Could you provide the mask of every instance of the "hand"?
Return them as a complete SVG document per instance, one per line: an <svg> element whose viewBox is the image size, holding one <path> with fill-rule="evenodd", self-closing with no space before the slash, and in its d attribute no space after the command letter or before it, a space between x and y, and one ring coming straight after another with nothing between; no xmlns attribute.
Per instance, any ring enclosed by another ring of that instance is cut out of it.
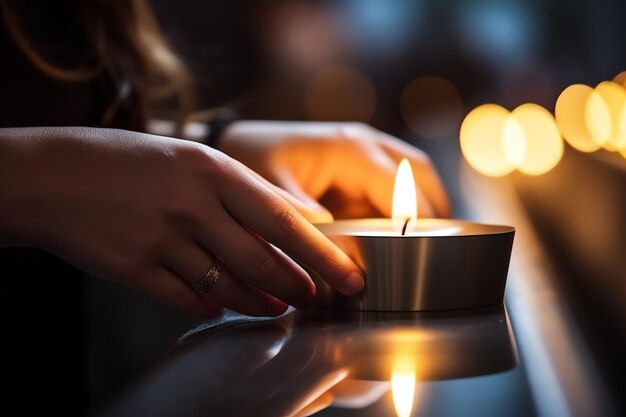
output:
<svg viewBox="0 0 626 417"><path fill-rule="evenodd" d="M348 294L361 290L363 282L351 260L304 218L290 202L307 212L297 201L259 177L241 164L218 151L194 142L117 130L77 128L7 129L0 131L0 194L9 204L0 204L0 245L34 246L47 250L91 274L108 278L138 289L187 314L203 317L216 313L223 306L250 315L278 315L290 305L303 306L313 300L315 285L296 260L317 273L340 291ZM212 265L214 254L224 262L220 278L208 292L201 294L192 287Z"/></svg>
<svg viewBox="0 0 626 417"><path fill-rule="evenodd" d="M381 397L389 391L391 385L389 381L369 381L346 378L342 380L301 409L294 417L303 417L312 415L322 410L331 406L339 408L356 409L363 409L379 401Z"/></svg>
<svg viewBox="0 0 626 417"><path fill-rule="evenodd" d="M327 352L310 339L305 342L291 339L290 330L276 322L252 326L234 331L227 327L219 334L199 335L200 340L184 341L169 352L151 372L143 377L133 388L121 396L102 413L101 417L119 417L145 415L156 416L178 416L185 417L209 415L230 416L250 416L260 413L264 416L296 416L309 415L313 409L318 410L329 404L321 404L326 392L347 376L347 370L332 361Z"/></svg>
<svg viewBox="0 0 626 417"><path fill-rule="evenodd" d="M365 217L375 215L390 217L394 181L398 163L404 157L408 158L412 166L417 186L419 217L449 216L449 205L446 193L428 156L414 147L398 139L360 123L319 123L240 121L230 126L220 139L219 148L229 155L245 164L276 185L288 191L313 209L320 210L319 201L337 217Z"/></svg>
<svg viewBox="0 0 626 417"><path fill-rule="evenodd" d="M182 417L207 415L250 416L263 409L263 416L284 416L301 417L311 415L330 406L355 409L364 408L378 401L390 388L390 381L368 381L348 379L350 368L336 357L341 345L336 339L336 334L294 328L294 313L270 321L252 322L244 321L245 326L233 324L240 319L236 315L226 316L226 320L208 323L208 327L184 337L145 375L129 390L108 406L102 417L117 417L142 415L159 416L177 415Z"/></svg>

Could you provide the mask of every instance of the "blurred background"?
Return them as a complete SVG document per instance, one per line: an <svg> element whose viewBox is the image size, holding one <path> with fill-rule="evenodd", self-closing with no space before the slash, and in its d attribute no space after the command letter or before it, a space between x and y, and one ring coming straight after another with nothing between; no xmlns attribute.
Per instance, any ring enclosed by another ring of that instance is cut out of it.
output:
<svg viewBox="0 0 626 417"><path fill-rule="evenodd" d="M463 176L470 172L479 176L482 182L511 185L542 242L542 247L556 273L553 278L572 312L584 342L616 402L626 410L622 393L626 367L623 356L626 349L626 156L604 149L584 153L565 142L563 153L552 168L538 176L515 172L491 178L466 165L459 144L459 130L468 112L485 103L495 103L510 111L525 103L536 103L554 115L557 99L568 86L579 83L593 87L626 69L626 2L606 0L585 1L557 0L505 1L485 0L277 0L152 0L168 38L196 75L198 96L202 108L221 106L235 109L242 119L360 121L412 143L431 155L450 192L455 217L467 217L467 198L463 192ZM127 335L118 352L105 352L98 341L108 339L106 327L94 334L94 358L104 355L123 362L122 370L99 369L94 359L94 400L102 399L113 390L110 381L133 375L151 361L191 325L134 294L125 294L128 304L144 303L145 311L132 317L122 317L109 330ZM106 316L110 323L114 314L104 301L95 301L92 316ZM144 325L145 335L131 330L138 324ZM122 291L98 282L108 292Z"/></svg>

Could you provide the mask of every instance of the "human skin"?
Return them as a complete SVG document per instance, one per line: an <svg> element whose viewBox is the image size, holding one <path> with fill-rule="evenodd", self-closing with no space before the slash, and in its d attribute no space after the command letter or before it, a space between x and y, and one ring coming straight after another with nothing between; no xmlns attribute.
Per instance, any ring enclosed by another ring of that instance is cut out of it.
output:
<svg viewBox="0 0 626 417"><path fill-rule="evenodd" d="M401 158L407 158L413 169L417 189L419 217L448 217L450 212L447 194L429 157L422 151L399 139L361 123L242 121L233 124L224 132L218 144L219 149L243 163L276 185L286 190L314 209L320 209L320 200L335 217L390 217L393 187L397 168Z"/></svg>
<svg viewBox="0 0 626 417"><path fill-rule="evenodd" d="M241 163L219 151L195 142L120 130L74 127L0 129L0 247L18 246L45 249L88 273L135 288L188 315L202 318L217 314L223 306L250 315L279 315L290 305L301 307L308 305L314 297L315 286L301 264L314 271L340 292L353 294L361 290L364 284L357 266L309 222L328 219L328 213L304 204L262 178ZM213 254L224 262L220 278L204 295L194 290L193 284L203 277L213 262Z"/></svg>

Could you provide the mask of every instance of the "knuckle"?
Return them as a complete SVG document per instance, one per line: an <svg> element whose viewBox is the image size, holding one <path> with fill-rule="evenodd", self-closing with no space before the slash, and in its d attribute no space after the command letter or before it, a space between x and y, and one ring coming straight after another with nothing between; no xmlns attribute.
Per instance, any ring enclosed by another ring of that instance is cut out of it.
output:
<svg viewBox="0 0 626 417"><path fill-rule="evenodd" d="M281 208L275 213L273 225L273 236L275 240L280 241L285 239L297 232L297 226L296 219L295 215L292 210L285 208Z"/></svg>
<svg viewBox="0 0 626 417"><path fill-rule="evenodd" d="M168 219L172 225L179 225L191 227L195 227L198 225L202 225L206 223L206 213L201 209L200 204L186 204L188 200L180 199L177 201L171 201L166 210Z"/></svg>
<svg viewBox="0 0 626 417"><path fill-rule="evenodd" d="M148 261L156 258L167 251L175 241L174 237L171 234L164 226L155 226L149 230L145 230L137 239L136 243L137 257L143 260Z"/></svg>
<svg viewBox="0 0 626 417"><path fill-rule="evenodd" d="M184 165L190 167L192 171L204 177L214 178L223 172L223 163L221 163L221 159L214 153L215 151L202 144L193 142L189 142L177 147L175 152L176 158L180 160Z"/></svg>

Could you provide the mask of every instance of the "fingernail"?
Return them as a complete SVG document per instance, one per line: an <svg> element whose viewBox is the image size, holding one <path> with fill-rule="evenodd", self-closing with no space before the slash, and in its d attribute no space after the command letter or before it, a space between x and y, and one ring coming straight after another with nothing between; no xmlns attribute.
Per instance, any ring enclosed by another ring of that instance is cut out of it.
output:
<svg viewBox="0 0 626 417"><path fill-rule="evenodd" d="M358 273L354 272L349 274L344 281L343 286L344 292L348 295L352 295L357 293L361 291L365 284L363 276Z"/></svg>

